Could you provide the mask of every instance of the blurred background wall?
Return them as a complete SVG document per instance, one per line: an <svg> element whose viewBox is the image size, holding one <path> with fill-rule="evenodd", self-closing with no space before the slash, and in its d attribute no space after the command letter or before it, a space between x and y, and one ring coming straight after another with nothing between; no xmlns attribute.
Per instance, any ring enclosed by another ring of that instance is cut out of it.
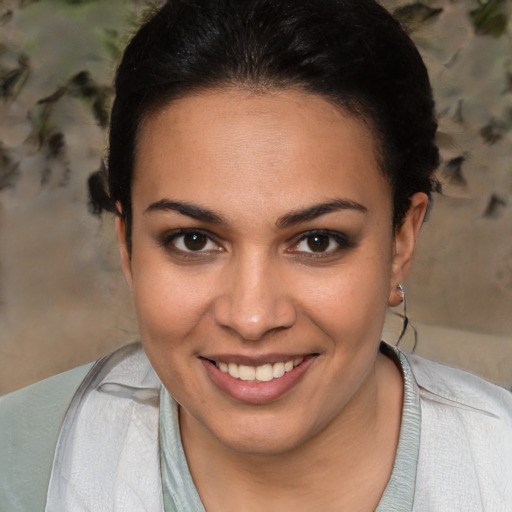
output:
<svg viewBox="0 0 512 512"><path fill-rule="evenodd" d="M0 394L96 358L119 345L138 337L129 293L120 273L111 217L94 215L88 203L87 182L89 174L100 167L104 154L113 70L125 42L147 8L147 2L132 0L5 0L0 3ZM429 221L424 227L413 271L406 285L409 315L419 331L418 352L474 371L510 387L512 380L512 0L425 0L421 2L387 0L382 2L405 24L419 48L429 69L434 88L440 125L438 139L443 159L439 172L445 193L437 196ZM382 337L392 343L400 326L392 316ZM410 348L413 336L409 332L403 348Z"/></svg>

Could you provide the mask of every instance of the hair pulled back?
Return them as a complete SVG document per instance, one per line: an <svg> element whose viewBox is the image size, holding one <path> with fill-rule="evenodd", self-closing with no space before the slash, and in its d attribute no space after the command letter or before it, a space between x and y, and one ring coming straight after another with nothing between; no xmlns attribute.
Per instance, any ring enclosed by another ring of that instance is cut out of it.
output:
<svg viewBox="0 0 512 512"><path fill-rule="evenodd" d="M434 139L436 128L432 93L426 69L415 46L397 21L383 8L372 0L169 0L154 16L141 27L126 48L115 79L115 99L111 115L108 165L106 173L107 192L96 196L104 208L112 210L118 201L130 234L131 228L131 193L138 128L149 114L170 101L191 93L207 89L233 87L259 91L275 88L298 88L322 96L370 124L380 144L381 169L391 184L394 207L393 224L399 226L410 204L409 198L418 191L430 194L438 185L433 175L439 159Z"/></svg>

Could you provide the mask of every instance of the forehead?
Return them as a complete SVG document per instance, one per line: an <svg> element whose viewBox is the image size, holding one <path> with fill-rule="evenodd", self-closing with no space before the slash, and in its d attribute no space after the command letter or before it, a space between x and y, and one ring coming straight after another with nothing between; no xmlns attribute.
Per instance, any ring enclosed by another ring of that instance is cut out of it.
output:
<svg viewBox="0 0 512 512"><path fill-rule="evenodd" d="M172 102L148 116L140 128L137 147L133 188L133 207L165 197L210 205L218 200L224 205L278 212L280 206L302 197L309 202L320 201L336 196L359 200L371 193L389 202L389 185L378 167L378 141L366 124L320 96L296 90L283 90L257 94L239 90L223 90L191 95Z"/></svg>

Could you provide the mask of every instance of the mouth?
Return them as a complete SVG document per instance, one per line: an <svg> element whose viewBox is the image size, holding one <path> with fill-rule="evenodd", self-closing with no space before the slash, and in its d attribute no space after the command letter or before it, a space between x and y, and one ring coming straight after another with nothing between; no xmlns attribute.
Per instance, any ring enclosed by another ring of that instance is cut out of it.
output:
<svg viewBox="0 0 512 512"><path fill-rule="evenodd" d="M300 382L311 367L318 354L300 355L287 356L268 356L264 358L252 359L233 356L199 357L211 379L219 389L235 400L247 403L260 404L271 402L286 394Z"/></svg>
<svg viewBox="0 0 512 512"><path fill-rule="evenodd" d="M289 360L272 363L266 363L256 366L252 366L234 363L234 362L229 363L221 361L212 361L221 372L229 374L233 378L249 382L268 382L283 377L285 374L290 372L304 361L304 357L297 357Z"/></svg>

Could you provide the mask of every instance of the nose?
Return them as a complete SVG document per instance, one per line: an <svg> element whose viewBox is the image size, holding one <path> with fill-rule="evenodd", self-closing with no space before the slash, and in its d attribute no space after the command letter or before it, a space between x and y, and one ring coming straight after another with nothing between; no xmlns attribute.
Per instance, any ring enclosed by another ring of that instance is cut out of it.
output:
<svg viewBox="0 0 512 512"><path fill-rule="evenodd" d="M237 333L243 340L256 341L260 340L270 333L291 327L296 321L296 309L292 299L289 295L280 271L279 266L264 258L247 257L239 259L229 271L229 275L224 277L223 290L214 303L214 315L216 323Z"/></svg>

